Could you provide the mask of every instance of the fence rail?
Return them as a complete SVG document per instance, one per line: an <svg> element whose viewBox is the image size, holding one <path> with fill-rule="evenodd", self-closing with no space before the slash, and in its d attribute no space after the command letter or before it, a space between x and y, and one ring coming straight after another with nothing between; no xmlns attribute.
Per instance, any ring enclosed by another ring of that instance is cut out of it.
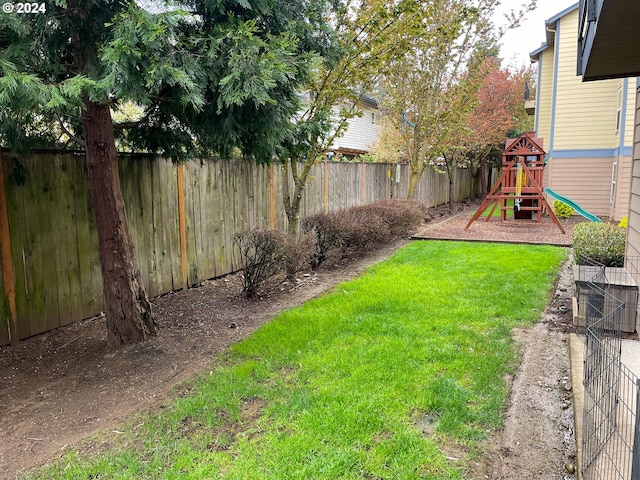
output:
<svg viewBox="0 0 640 480"><path fill-rule="evenodd" d="M151 297L236 271L239 264L232 241L235 233L255 227L286 228L286 217L280 194L282 174L276 165L257 165L248 162L212 159L177 165L166 159L124 155L119 158L120 177L131 234L143 280ZM97 314L103 309L102 285L95 220L90 201L83 153L49 152L18 156L5 153L1 159L5 187L0 194L6 201L8 225L0 221L1 246L10 252L14 276L8 285L4 273L0 277L0 346L10 342L9 299L14 294L17 325L13 336L22 339ZM409 165L325 162L314 166L302 200L301 216L325 211L330 212L387 198L405 198L408 186ZM432 207L448 201L448 181L446 176L430 170L423 175L417 198ZM470 196L471 182L466 169L455 173L454 198L459 200Z"/></svg>

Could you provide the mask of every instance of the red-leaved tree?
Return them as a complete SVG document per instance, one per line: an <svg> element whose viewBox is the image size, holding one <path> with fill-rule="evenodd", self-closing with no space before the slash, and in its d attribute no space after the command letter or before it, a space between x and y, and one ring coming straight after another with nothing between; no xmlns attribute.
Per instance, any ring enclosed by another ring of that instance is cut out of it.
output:
<svg viewBox="0 0 640 480"><path fill-rule="evenodd" d="M469 136L466 143L468 148L469 164L474 182L479 174L482 179L482 191L485 196L488 190L486 168L495 165L495 161L500 159L500 154L504 148L505 140L510 132L519 133L530 130L532 126L529 118L525 110L524 101L525 80L531 76L531 69L522 69L515 71L508 68L500 68L499 58L489 57L484 60L487 73L477 94L477 105L468 118L467 123L469 130Z"/></svg>

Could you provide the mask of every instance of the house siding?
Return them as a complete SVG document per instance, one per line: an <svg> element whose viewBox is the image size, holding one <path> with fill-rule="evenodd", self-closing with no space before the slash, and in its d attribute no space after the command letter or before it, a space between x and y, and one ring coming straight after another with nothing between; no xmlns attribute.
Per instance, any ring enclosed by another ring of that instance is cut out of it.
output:
<svg viewBox="0 0 640 480"><path fill-rule="evenodd" d="M612 158L568 158L556 159L552 158L547 165L548 175L548 186L557 192L572 199L586 210L600 216L609 216L611 211L610 202L610 191L612 171Z"/></svg>
<svg viewBox="0 0 640 480"><path fill-rule="evenodd" d="M580 204L585 209L600 216L618 220L627 214L630 194L631 151L634 121L634 109L629 106L634 104L636 79L617 79L585 83L575 74L576 68L578 25L578 8L554 16L548 45L537 54L540 69L538 91L540 98L539 107L536 111L536 134L544 139L550 161L545 185ZM618 103L618 93L622 86L623 96L621 129L616 132L616 122ZM613 165L617 160L615 196L611 198Z"/></svg>
<svg viewBox="0 0 640 480"><path fill-rule="evenodd" d="M634 121L636 134L634 138L633 151L630 204L629 209L629 219L628 223L626 255L629 257L634 256L640 256L640 88L636 87L631 89L635 95L635 101L636 109L630 108L635 113L635 117Z"/></svg>
<svg viewBox="0 0 640 480"><path fill-rule="evenodd" d="M633 145L634 139L635 115L635 111L634 107L636 100L636 78L629 78L624 80L627 84L627 91L626 102L627 110L625 118L625 125L624 140L623 138L624 145Z"/></svg>
<svg viewBox="0 0 640 480"><path fill-rule="evenodd" d="M348 127L343 136L335 140L332 149L345 149L365 151L369 151L377 139L380 131L379 119L380 111L367 108L362 108L363 116L351 118L348 122ZM371 118L373 112L376 118L376 124L372 123Z"/></svg>
<svg viewBox="0 0 640 480"><path fill-rule="evenodd" d="M619 80L613 80L600 82L582 83L581 78L576 75L578 10L573 10L558 21L556 44L559 53L557 70L554 141L553 148L559 150L572 149L615 148L619 143L615 134L615 126L618 88Z"/></svg>
<svg viewBox="0 0 640 480"><path fill-rule="evenodd" d="M618 162L616 184L616 192L614 204L612 206L610 217L614 220L618 221L628 214L631 191L631 181L629 180L631 177L633 164L631 156L627 155L618 157Z"/></svg>
<svg viewBox="0 0 640 480"><path fill-rule="evenodd" d="M545 148L549 148L551 136L551 117L554 71L554 54L553 49L548 49L541 53L539 69L540 72L538 84L538 103L536 111L536 125L537 137L545 139Z"/></svg>

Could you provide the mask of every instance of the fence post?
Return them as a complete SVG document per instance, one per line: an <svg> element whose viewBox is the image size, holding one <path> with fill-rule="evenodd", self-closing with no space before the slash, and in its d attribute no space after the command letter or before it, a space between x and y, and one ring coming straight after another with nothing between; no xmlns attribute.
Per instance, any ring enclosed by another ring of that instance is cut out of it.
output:
<svg viewBox="0 0 640 480"><path fill-rule="evenodd" d="M328 212L328 198L329 194L328 190L329 186L328 173L328 159L325 154L324 161L324 166L323 197L323 201L324 213L327 214Z"/></svg>
<svg viewBox="0 0 640 480"><path fill-rule="evenodd" d="M636 400L635 423L634 438L632 454L632 467L631 480L640 480L640 379L636 379Z"/></svg>
<svg viewBox="0 0 640 480"><path fill-rule="evenodd" d="M274 174L274 164L272 161L269 166L269 199L270 203L269 207L270 217L270 222L269 224L271 229L275 229L275 197Z"/></svg>
<svg viewBox="0 0 640 480"><path fill-rule="evenodd" d="M9 316L9 334L12 346L16 346L19 342L17 318L15 295L15 278L14 274L11 250L11 244L6 197L6 192L4 179L3 160L2 151L0 147L0 253L4 287L8 302Z"/></svg>
<svg viewBox="0 0 640 480"><path fill-rule="evenodd" d="M366 187L365 182L366 184L365 177L366 177L365 172L365 164L364 157L361 162L361 205L365 205L365 193Z"/></svg>
<svg viewBox="0 0 640 480"><path fill-rule="evenodd" d="M386 174L387 180L387 200L391 200L391 165L388 161L387 164L387 176Z"/></svg>
<svg viewBox="0 0 640 480"><path fill-rule="evenodd" d="M185 201L183 165L179 163L177 166L177 188L179 216L180 243L181 255L181 265L183 289L187 290L188 286L187 269L186 224Z"/></svg>

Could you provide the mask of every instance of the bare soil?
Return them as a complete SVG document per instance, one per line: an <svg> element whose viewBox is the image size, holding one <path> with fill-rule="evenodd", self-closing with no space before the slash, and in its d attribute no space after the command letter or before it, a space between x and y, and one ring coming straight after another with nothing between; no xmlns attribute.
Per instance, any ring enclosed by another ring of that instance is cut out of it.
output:
<svg viewBox="0 0 640 480"><path fill-rule="evenodd" d="M122 421L139 411L156 408L170 401L174 387L211 368L216 356L280 312L322 294L337 284L355 277L369 266L386 258L408 242L400 241L385 248L346 262L335 262L320 270L304 275L294 284L274 285L259 298L249 301L242 296L240 277L233 275L205 282L198 287L158 297L152 302L161 331L159 336L144 343L114 351L107 350L104 318L96 317L25 340L18 347L0 347L0 478L12 479L62 456L66 449L73 447L90 452L96 444L84 441L95 434L114 435ZM571 285L569 268L565 266L555 294L536 327L514 332L522 352L522 365L512 384L512 393L504 429L491 435L474 465L472 475L478 479L524 479L571 478L564 465L574 463L574 447L567 336L571 328ZM471 240L540 242L559 234L558 227L549 222L511 225L495 220L488 223L478 220L466 232L473 234ZM450 216L443 208L433 209L433 220L422 229L421 237L463 239L460 225L467 222L476 205L460 213L462 206L457 206L457 216ZM567 233L560 238L570 244L574 220L562 221Z"/></svg>

